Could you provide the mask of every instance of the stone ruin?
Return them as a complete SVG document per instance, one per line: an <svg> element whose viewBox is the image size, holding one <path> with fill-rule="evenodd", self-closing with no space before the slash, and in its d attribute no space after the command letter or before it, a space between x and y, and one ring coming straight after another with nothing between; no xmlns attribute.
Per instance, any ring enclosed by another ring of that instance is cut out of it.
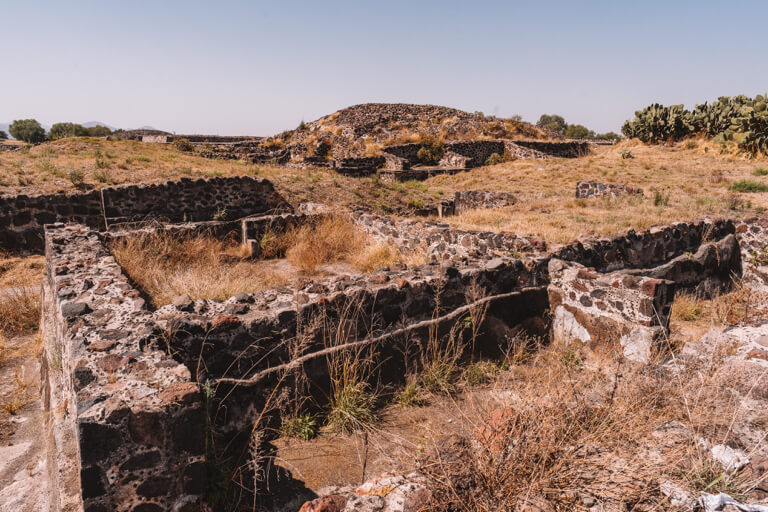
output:
<svg viewBox="0 0 768 512"><path fill-rule="evenodd" d="M644 190L627 185L607 184L591 181L578 181L576 187L576 198L605 197L609 197L613 198L625 195L633 195L642 196Z"/></svg>
<svg viewBox="0 0 768 512"><path fill-rule="evenodd" d="M664 349L661 341L668 332L670 307L676 291L687 290L706 297L729 288L735 276L767 283L768 219L682 222L610 238L580 240L563 247L550 248L544 240L507 233L490 233L462 230L432 222L400 220L359 211L350 213L353 220L373 238L393 245L403 252L422 251L430 261L424 265L381 268L369 274L333 276L241 295L223 301L179 299L152 311L142 291L134 286L107 249L106 240L131 234L130 224L107 232L108 225L82 223L44 223L46 274L43 286L43 388L48 427L45 437L52 503L66 511L200 511L208 483L206 438L224 439L231 455L242 453L252 440L255 427L266 434L279 426L279 417L263 413L272 399L278 400L290 392L296 370L302 368L312 383L310 394L322 398L329 377L325 354L352 346L375 346L390 356L398 332L409 325L418 331L427 320L444 328L469 309L468 287L480 286L491 315L512 328L551 311L551 339L555 342L580 342L596 349L614 349L639 362ZM293 209L282 201L268 182L253 179L246 198L244 189L210 179L210 207L253 209L254 213L238 220L164 225L151 229L202 230L220 236L239 233L243 244L256 245L267 230L288 229L324 214L324 209L310 206ZM330 348L323 343L322 325L312 319L340 320L352 304L361 314L349 320L346 343ZM395 382L403 375L395 357L389 357L377 377ZM227 397L227 411L213 418L206 414L208 403ZM299 353L291 350L290 340L308 340ZM440 316L434 317L439 296ZM23 244L24 238L6 238ZM290 477L281 484L290 488Z"/></svg>

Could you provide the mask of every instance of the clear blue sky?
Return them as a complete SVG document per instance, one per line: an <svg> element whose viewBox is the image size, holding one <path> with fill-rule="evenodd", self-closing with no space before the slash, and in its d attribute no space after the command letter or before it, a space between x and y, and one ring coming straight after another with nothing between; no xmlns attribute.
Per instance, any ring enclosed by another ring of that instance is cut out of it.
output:
<svg viewBox="0 0 768 512"><path fill-rule="evenodd" d="M580 123L599 131L617 130L633 111L653 102L694 104L726 95L765 93L768 88L768 4L764 1L470 1L212 1L178 0L84 1L0 0L0 122L33 116L45 124L61 121L100 121L126 128L149 125L179 133L271 134L352 104L367 102L432 103L505 116L519 114L534 122L541 113L560 113L571 123Z"/></svg>

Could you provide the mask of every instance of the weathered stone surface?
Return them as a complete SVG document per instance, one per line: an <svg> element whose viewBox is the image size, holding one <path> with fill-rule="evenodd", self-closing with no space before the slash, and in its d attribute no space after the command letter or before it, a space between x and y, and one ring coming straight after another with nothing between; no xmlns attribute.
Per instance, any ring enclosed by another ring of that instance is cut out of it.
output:
<svg viewBox="0 0 768 512"><path fill-rule="evenodd" d="M0 197L0 249L42 251L44 245L43 225L58 222L75 222L103 230L105 215L108 221L140 220L149 215L168 218L172 221L190 220L195 221L211 220L216 212L225 210L234 219L275 209L290 209L286 202L277 194L269 181L258 178L244 177L217 177L206 179L195 179L185 178L160 184L125 185L94 190L83 193L67 193L29 196L25 195Z"/></svg>
<svg viewBox="0 0 768 512"><path fill-rule="evenodd" d="M634 195L643 196L643 191L641 189L627 185L605 184L597 182L588 182L578 181L576 187L576 198L605 197L617 197L623 195Z"/></svg>
<svg viewBox="0 0 768 512"><path fill-rule="evenodd" d="M196 384L190 380L189 370L160 350L156 350L150 313L115 261L105 249L97 233L81 226L54 225L47 228L46 238L48 274L44 284L44 351L42 361L60 361L58 367L43 367L43 401L50 419L49 467L54 468L52 483L57 510L124 510L166 508L146 501L148 495L161 496L173 503L185 497L182 493L183 469L201 458L203 444L200 436L175 434L176 438L186 438L182 449L164 441L166 434L184 431L202 433L202 405ZM55 291L69 287L79 296L77 302L66 302ZM204 491L204 487L187 492L196 500Z"/></svg>

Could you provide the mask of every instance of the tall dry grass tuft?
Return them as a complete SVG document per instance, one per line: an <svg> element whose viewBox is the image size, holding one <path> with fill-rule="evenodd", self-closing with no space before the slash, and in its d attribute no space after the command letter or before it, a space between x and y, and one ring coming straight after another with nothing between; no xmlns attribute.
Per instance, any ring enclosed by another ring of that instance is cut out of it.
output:
<svg viewBox="0 0 768 512"><path fill-rule="evenodd" d="M342 213L336 213L324 217L317 221L299 227L281 236L277 245L285 250L286 258L293 266L307 274L316 274L322 265L342 262L352 265L357 271L370 272L385 267L400 263L412 265L424 263L427 259L420 253L402 255L399 250L386 244L371 242L367 236L353 221L349 216Z"/></svg>
<svg viewBox="0 0 768 512"><path fill-rule="evenodd" d="M283 243L287 247L286 254L286 259L297 268L309 274L316 273L319 266L325 264L339 262L349 257L360 247L365 244L364 234L358 229L349 217L339 214L325 216L318 221L301 226L285 234Z"/></svg>
<svg viewBox="0 0 768 512"><path fill-rule="evenodd" d="M0 335L11 336L34 330L38 327L40 312L40 284L43 278L44 266L44 259L40 257L25 258L0 255Z"/></svg>
<svg viewBox="0 0 768 512"><path fill-rule="evenodd" d="M330 384L327 423L330 428L338 432L348 433L364 430L370 427L376 419L375 407L376 403L376 392L371 387L370 381L375 367L376 352L368 347L360 347L331 353L326 358ZM356 338L360 327L364 323L363 312L360 304L349 301L341 309L337 318L325 317L323 330L324 344L327 347L341 346Z"/></svg>
<svg viewBox="0 0 768 512"><path fill-rule="evenodd" d="M170 303L173 298L187 293L192 299L225 299L241 292L250 292L286 283L286 277L259 262L250 261L242 252L241 245L233 242L228 243L206 236L175 235L159 231L149 231L112 240L108 245L113 255L131 279L150 296L154 305L159 306Z"/></svg>

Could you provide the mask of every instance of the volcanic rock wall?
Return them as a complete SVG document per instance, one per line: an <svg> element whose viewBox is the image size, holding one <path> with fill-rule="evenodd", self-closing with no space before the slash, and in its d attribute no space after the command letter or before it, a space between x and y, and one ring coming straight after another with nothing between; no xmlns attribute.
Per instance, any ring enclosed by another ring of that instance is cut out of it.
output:
<svg viewBox="0 0 768 512"><path fill-rule="evenodd" d="M42 377L45 408L49 416L48 451L56 504L63 510L84 510L88 512L190 510L205 491L206 473L203 457L205 421L199 389L185 366L175 361L158 344L159 338L144 300L131 284L101 242L97 233L83 226L50 225L46 229L47 276L44 285L44 345Z"/></svg>
<svg viewBox="0 0 768 512"><path fill-rule="evenodd" d="M108 223L144 220L151 218L172 221L188 220L193 221L211 220L216 216L236 218L277 209L290 209L284 199L278 195L270 181L251 177L196 179L185 178L160 184L147 184L112 187L75 194L24 195L0 197L0 249L15 251L32 251L41 252L43 248L43 226L54 222L72 222L103 230Z"/></svg>
<svg viewBox="0 0 768 512"><path fill-rule="evenodd" d="M643 196L643 191L641 189L627 185L607 184L596 182L586 182L578 181L576 187L576 198L602 197L606 196L611 197L617 197L623 195L636 195Z"/></svg>
<svg viewBox="0 0 768 512"><path fill-rule="evenodd" d="M530 237L521 237L512 233L497 233L461 230L447 225L421 221L403 220L362 212L353 212L353 218L372 238L394 246L405 254L422 252L431 259L439 261L458 261L464 259L489 259L499 256L521 255L525 253L540 253L546 249L546 243L541 239Z"/></svg>

